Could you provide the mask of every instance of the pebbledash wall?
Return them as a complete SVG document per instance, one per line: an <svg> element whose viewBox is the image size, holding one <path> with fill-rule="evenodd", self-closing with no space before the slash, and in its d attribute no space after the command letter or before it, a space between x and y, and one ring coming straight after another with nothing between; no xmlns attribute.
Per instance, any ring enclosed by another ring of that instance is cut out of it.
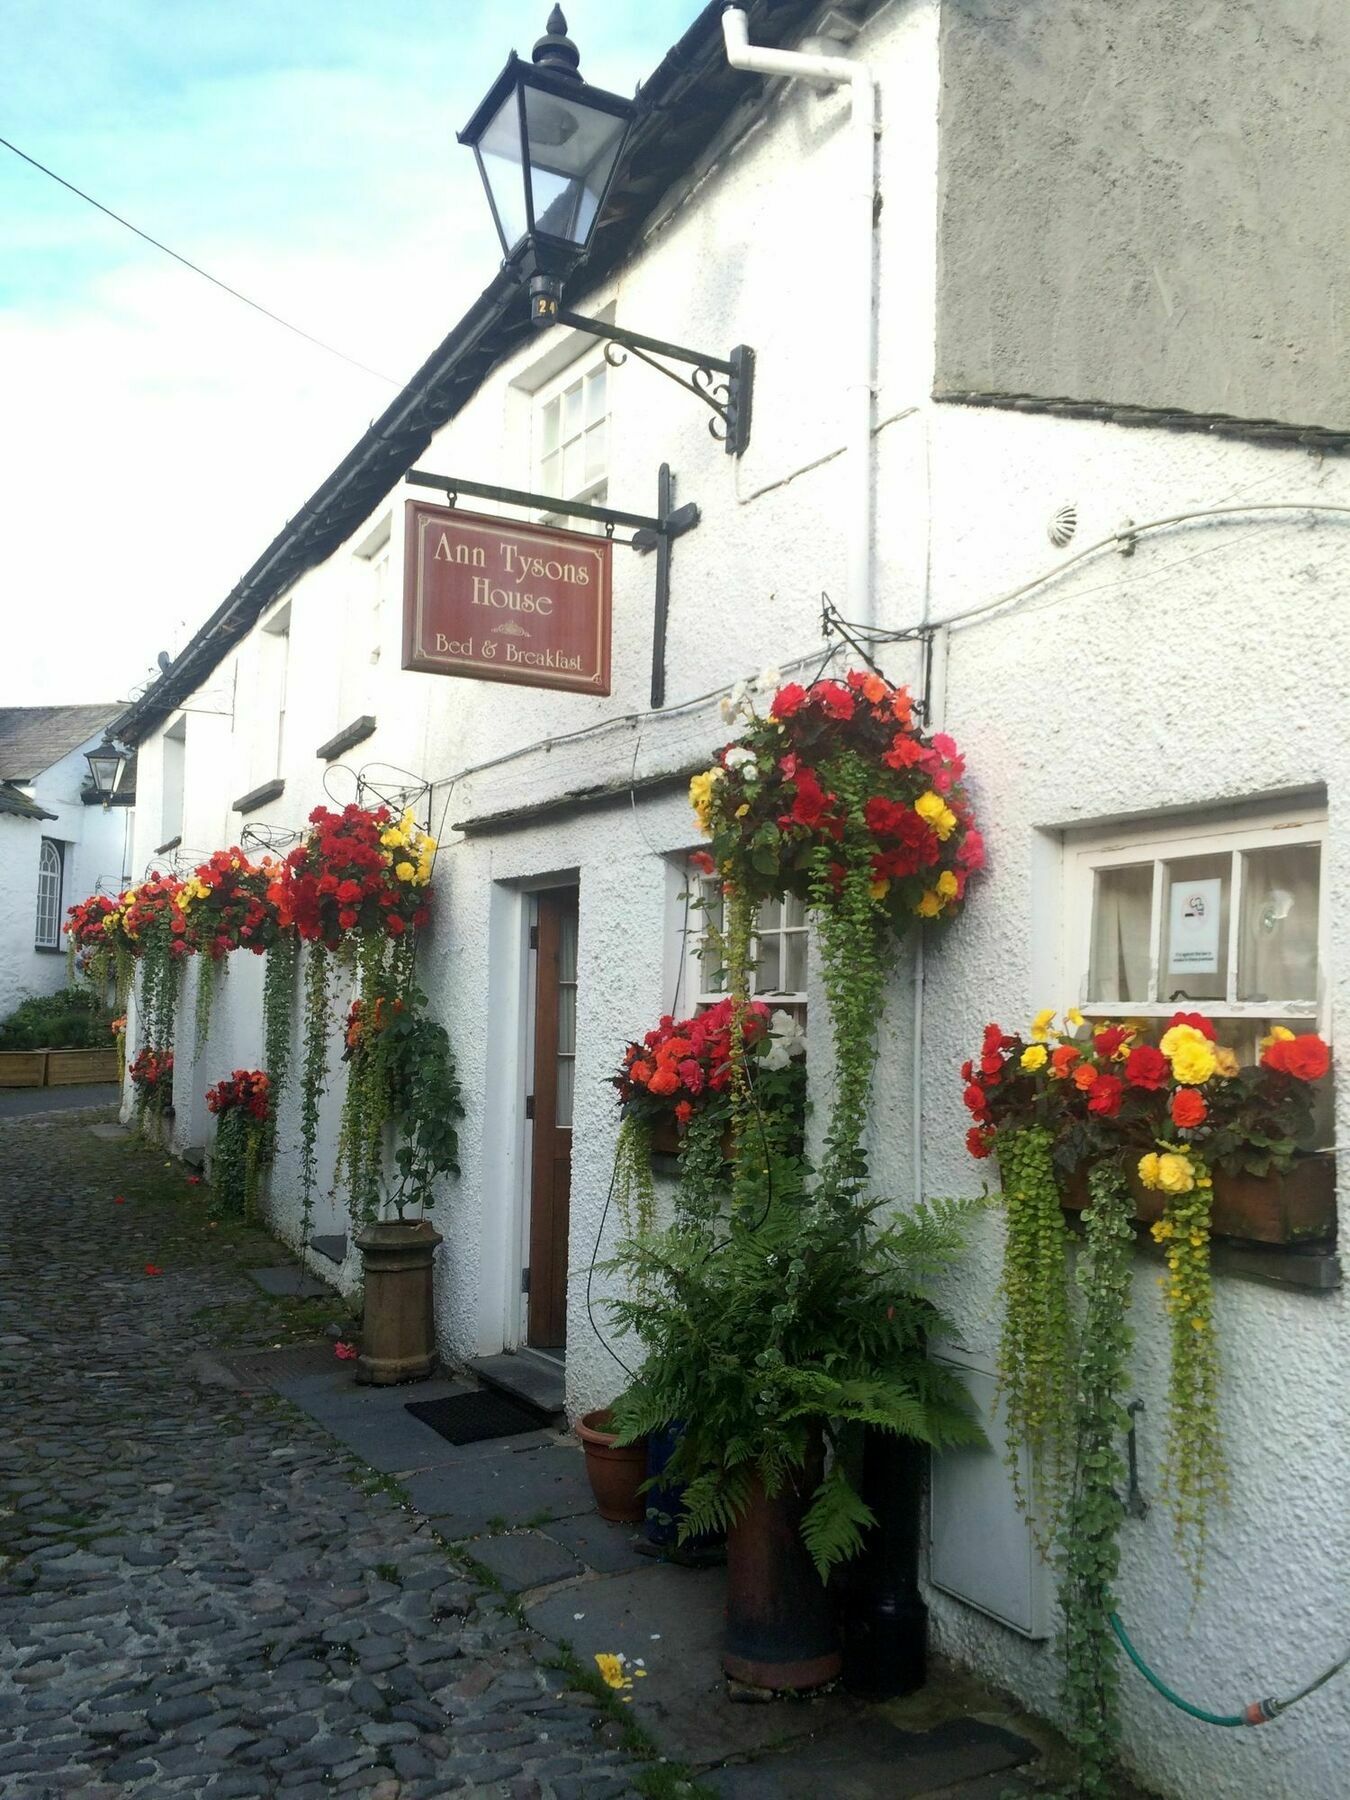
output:
<svg viewBox="0 0 1350 1800"><path fill-rule="evenodd" d="M432 827L442 826L435 920L421 948L421 975L452 1035L468 1099L462 1178L445 1189L436 1315L444 1354L458 1360L521 1342L524 1226L527 918L531 888L576 879L581 899L567 1383L573 1412L608 1399L624 1377L586 1317L586 1280L606 1199L617 1123L607 1078L624 1041L672 1003L678 864L697 839L678 788L644 797L643 781L692 767L725 738L716 696L766 666L818 668L820 593L844 591L843 497L857 474L842 455L834 269L844 263L832 200L844 175L846 99L785 89L730 124L721 146L670 201L616 286L587 300L636 329L715 349L751 342L759 357L753 443L739 464L709 442L697 406L639 366L611 373L610 504L646 511L664 459L703 522L675 546L666 711L648 713L652 565L616 548L614 693L605 701L400 672L401 487L327 563L300 581L200 691L184 739L183 847L207 851L240 836L232 799L276 773L285 792L251 818L295 829L325 796L316 747L363 712L379 725L346 761L397 765L434 781ZM1017 1024L1039 1006L1076 1000L1077 967L1062 954L1061 869L1077 832L1157 817L1172 827L1218 808L1324 789L1329 822L1322 882L1332 908L1328 982L1333 1014L1350 998L1350 927L1334 899L1350 882L1345 523L1316 513L1215 516L1076 561L1077 552L1133 522L1248 501L1350 505L1348 465L1311 449L932 402L939 145L939 9L934 0L884 7L853 46L881 76L876 622L893 629L935 621L934 714L964 749L991 864L957 927L897 969L882 1009L873 1144L876 1179L898 1198L980 1191L985 1170L966 1157L957 1068L989 1018ZM1350 1455L1342 1398L1350 1345L1345 1294L1304 1295L1219 1276L1217 1308L1233 1498L1211 1541L1208 1584L1195 1616L1161 1505L1123 1528L1122 1610L1152 1663L1187 1693L1218 1707L1296 1685L1350 1637L1343 1576L1350 1559ZM1129 1676L1125 1691L1126 1751L1143 1778L1177 1800L1340 1800L1350 1745L1343 1694L1331 1687L1264 1731L1214 1733L1172 1711ZM530 393L587 343L553 333L499 368L419 463L439 472L522 485L528 478ZM1053 1714L1058 1669L1052 1642L1030 1640L935 1589L929 1595L937 1647ZM233 1066L260 1060L261 965L234 957L203 1057L179 1031L179 1142L205 1141L204 1087ZM1143 1489L1156 1499L1167 1342L1153 1264L1140 1259L1133 1311ZM997 1339L1000 1220L990 1213L949 1296L966 1350L987 1360ZM176 713L141 747L136 868L169 836L161 774ZM294 1102L271 1185L277 1225L298 1232ZM616 798L505 827L485 817L611 784ZM812 985L812 1082L828 1081L823 999ZM368 554L389 520L392 579L381 602ZM276 656L288 620L289 672L279 761ZM1056 550L1046 525L1065 503L1077 507L1077 538ZM919 679L912 644L881 652L894 679ZM1002 610L962 616L1045 575L1053 577ZM322 1197L314 1228L343 1229L341 1204ZM1338 1142L1350 1137L1350 1088L1337 1092ZM331 1167L337 1092L326 1111L325 1155Z"/></svg>
<svg viewBox="0 0 1350 1800"><path fill-rule="evenodd" d="M27 997L59 992L68 981L63 937L60 951L35 949L41 840L48 837L63 845L62 910L96 890L118 892L128 868L133 841L132 811L126 807L104 808L84 804L81 791L90 779L84 752L101 742L101 731L47 769L25 791L52 817L39 820L0 815L0 996L0 1019Z"/></svg>

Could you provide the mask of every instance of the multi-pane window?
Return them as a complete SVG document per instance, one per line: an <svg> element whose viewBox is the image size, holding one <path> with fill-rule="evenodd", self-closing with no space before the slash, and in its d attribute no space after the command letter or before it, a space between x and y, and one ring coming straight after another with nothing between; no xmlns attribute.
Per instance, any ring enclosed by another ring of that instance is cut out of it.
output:
<svg viewBox="0 0 1350 1800"><path fill-rule="evenodd" d="M43 838L40 845L35 928L35 946L40 949L59 950L62 919L62 899L64 856L64 847L59 841Z"/></svg>
<svg viewBox="0 0 1350 1800"><path fill-rule="evenodd" d="M602 355L594 354L578 360L535 395L536 478L542 494L599 504L607 497L608 455L608 367ZM558 522L575 525L576 521L563 519Z"/></svg>
<svg viewBox="0 0 1350 1800"><path fill-rule="evenodd" d="M1327 913L1322 891L1324 816L1313 814L1152 834L1128 833L1109 841L1071 847L1067 859L1070 893L1065 911L1071 992L1087 1015L1164 1020L1178 1010L1195 1010L1227 1023L1223 1035L1245 1062L1257 1060L1260 1039L1274 1022L1298 1031L1327 1030L1325 992Z"/></svg>
<svg viewBox="0 0 1350 1800"><path fill-rule="evenodd" d="M808 928L805 903L794 896L764 901L759 908L751 949L751 993L785 1010L801 1014L806 1007ZM723 908L719 885L690 873L691 894L698 905L691 906L688 932L698 971L686 989L695 993L697 1007L714 1004L728 992L721 942Z"/></svg>

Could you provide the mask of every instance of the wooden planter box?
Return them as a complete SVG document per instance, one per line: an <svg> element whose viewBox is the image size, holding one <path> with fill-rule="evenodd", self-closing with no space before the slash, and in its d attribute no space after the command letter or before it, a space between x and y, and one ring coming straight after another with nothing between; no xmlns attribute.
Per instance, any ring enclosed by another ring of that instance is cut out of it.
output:
<svg viewBox="0 0 1350 1800"><path fill-rule="evenodd" d="M47 1050L0 1052L0 1088L42 1087L46 1080Z"/></svg>
<svg viewBox="0 0 1350 1800"><path fill-rule="evenodd" d="M672 1156L678 1155L682 1132L678 1123L671 1115L663 1118L651 1126L651 1148L653 1155ZM732 1128L728 1122L723 1134L722 1145L724 1160L730 1161L732 1142Z"/></svg>
<svg viewBox="0 0 1350 1800"><path fill-rule="evenodd" d="M49 1050L46 1054L46 1085L53 1086L105 1083L116 1083L119 1078L118 1055L115 1048L107 1049L81 1049Z"/></svg>
<svg viewBox="0 0 1350 1800"><path fill-rule="evenodd" d="M1265 1176L1214 1174L1214 1194L1211 1217L1213 1234L1262 1244L1303 1245L1334 1240L1337 1223L1335 1162L1333 1157L1312 1155L1299 1159L1287 1174ZM1167 1198L1161 1191L1147 1189L1134 1177L1130 1185L1136 1200L1136 1220L1149 1225L1164 1216ZM1062 1204L1066 1210L1081 1211L1089 1201L1086 1178L1080 1175L1063 1190Z"/></svg>

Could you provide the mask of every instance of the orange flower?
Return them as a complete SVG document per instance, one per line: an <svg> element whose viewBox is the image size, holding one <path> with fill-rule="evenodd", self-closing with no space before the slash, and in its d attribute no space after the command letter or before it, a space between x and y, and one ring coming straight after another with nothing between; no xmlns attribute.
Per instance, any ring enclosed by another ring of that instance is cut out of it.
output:
<svg viewBox="0 0 1350 1800"><path fill-rule="evenodd" d="M1069 1044L1061 1044L1050 1055L1050 1073L1052 1077L1064 1079L1081 1059L1081 1053L1076 1046Z"/></svg>
<svg viewBox="0 0 1350 1800"><path fill-rule="evenodd" d="M1098 1071L1092 1064L1080 1064L1073 1072L1073 1079L1077 1088L1085 1092L1091 1089L1096 1083L1098 1079Z"/></svg>
<svg viewBox="0 0 1350 1800"><path fill-rule="evenodd" d="M862 692L865 699L872 704L878 704L885 698L888 692L888 684L874 673L870 673L862 683Z"/></svg>
<svg viewBox="0 0 1350 1800"><path fill-rule="evenodd" d="M1183 1087L1174 1092L1171 1102L1171 1116L1174 1124L1183 1129L1192 1129L1202 1124L1207 1116L1207 1104L1202 1094L1194 1087Z"/></svg>

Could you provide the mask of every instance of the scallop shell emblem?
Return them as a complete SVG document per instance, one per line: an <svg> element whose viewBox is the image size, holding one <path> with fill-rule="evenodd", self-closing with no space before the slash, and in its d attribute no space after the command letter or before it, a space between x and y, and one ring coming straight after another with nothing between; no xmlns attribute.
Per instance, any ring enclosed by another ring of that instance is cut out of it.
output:
<svg viewBox="0 0 1350 1800"><path fill-rule="evenodd" d="M1047 528L1047 534L1051 543L1058 548L1066 546L1073 538L1077 530L1078 520L1076 505L1072 503L1066 503L1058 508L1052 517Z"/></svg>

